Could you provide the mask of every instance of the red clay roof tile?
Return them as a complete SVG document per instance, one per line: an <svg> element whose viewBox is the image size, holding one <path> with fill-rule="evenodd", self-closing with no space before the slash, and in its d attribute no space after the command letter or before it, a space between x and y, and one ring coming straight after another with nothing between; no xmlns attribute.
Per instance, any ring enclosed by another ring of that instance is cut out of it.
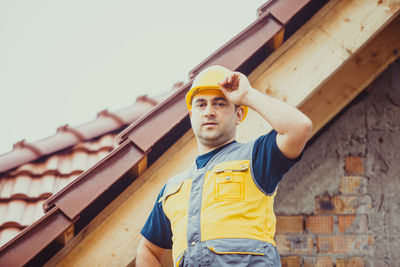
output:
<svg viewBox="0 0 400 267"><path fill-rule="evenodd" d="M15 199L17 200L12 200L7 203L0 202L0 214L2 215L0 218L0 228L13 227L24 228L32 223L32 222L37 220L45 214L42 207L45 200L41 200L33 202L30 202L25 200Z"/></svg>
<svg viewBox="0 0 400 267"><path fill-rule="evenodd" d="M9 228L1 229L0 227L0 247L2 246L21 232L21 231L19 228L15 227L7 227Z"/></svg>

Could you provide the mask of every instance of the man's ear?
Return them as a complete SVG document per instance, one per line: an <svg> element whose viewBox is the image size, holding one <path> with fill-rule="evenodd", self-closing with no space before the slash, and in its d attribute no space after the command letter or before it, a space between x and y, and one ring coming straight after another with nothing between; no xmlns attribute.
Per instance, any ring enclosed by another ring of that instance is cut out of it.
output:
<svg viewBox="0 0 400 267"><path fill-rule="evenodd" d="M240 124L242 120L244 115L244 111L243 106L238 106L240 107L236 108L236 125L239 125Z"/></svg>

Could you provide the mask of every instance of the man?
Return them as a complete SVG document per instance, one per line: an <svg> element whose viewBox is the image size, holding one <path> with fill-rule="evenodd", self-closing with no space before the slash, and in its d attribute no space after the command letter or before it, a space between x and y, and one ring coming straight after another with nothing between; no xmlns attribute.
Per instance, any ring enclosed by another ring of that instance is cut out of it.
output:
<svg viewBox="0 0 400 267"><path fill-rule="evenodd" d="M246 76L237 72L232 72L221 66L212 66L199 73L186 97L186 101L193 130L197 139L199 155L191 168L169 180L161 191L152 212L141 232L144 237L138 246L136 266L159 266L165 252L172 247L174 266L280 266L280 259L276 249L274 239L276 219L273 210L273 202L278 183L282 177L301 157L301 153L312 131L312 124L309 118L295 108L283 102L263 94L252 88ZM235 141L236 127L246 116L248 106L256 111L273 127L273 131L249 143L242 144Z"/></svg>

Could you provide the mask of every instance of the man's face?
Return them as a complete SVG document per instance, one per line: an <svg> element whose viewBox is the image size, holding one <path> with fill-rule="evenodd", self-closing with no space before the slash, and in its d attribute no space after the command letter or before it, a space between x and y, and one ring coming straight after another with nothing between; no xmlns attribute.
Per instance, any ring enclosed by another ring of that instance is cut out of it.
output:
<svg viewBox="0 0 400 267"><path fill-rule="evenodd" d="M243 112L242 107L235 108L234 104L228 100L220 90L205 90L194 96L192 102L192 108L190 112L191 123L194 132L198 140L201 144L210 148L214 148L234 139L236 131L236 126L240 123Z"/></svg>

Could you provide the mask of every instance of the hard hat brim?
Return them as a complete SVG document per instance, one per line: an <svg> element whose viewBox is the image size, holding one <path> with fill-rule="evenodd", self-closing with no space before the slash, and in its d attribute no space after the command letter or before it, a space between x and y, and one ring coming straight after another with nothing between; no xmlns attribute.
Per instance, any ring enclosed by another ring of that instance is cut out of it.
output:
<svg viewBox="0 0 400 267"><path fill-rule="evenodd" d="M210 90L217 90L221 91L220 87L218 86L198 86L190 89L188 93L186 95L186 104L189 111L192 109L192 101L194 97L194 96L203 91ZM244 113L241 122L246 118L248 111L248 107L246 106L242 106L243 108Z"/></svg>
<svg viewBox="0 0 400 267"><path fill-rule="evenodd" d="M189 111L192 107L192 103L194 96L203 91L210 90L220 90L220 87L218 86L198 86L190 89L190 90L186 95L186 103Z"/></svg>

